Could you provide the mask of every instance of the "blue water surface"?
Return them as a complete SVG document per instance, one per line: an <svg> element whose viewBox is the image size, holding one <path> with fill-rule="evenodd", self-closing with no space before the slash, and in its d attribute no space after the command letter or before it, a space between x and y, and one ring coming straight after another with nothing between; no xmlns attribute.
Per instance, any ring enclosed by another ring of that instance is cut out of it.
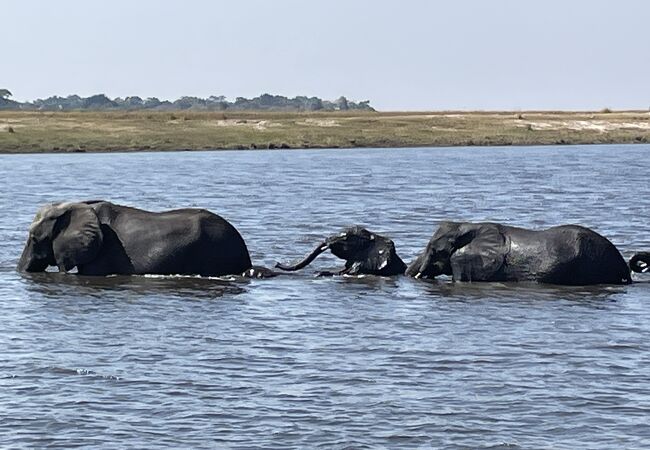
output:
<svg viewBox="0 0 650 450"><path fill-rule="evenodd" d="M269 280L226 280L162 277L89 278L51 273L23 277L13 271L35 212L41 204L57 200L104 199L152 210L203 206L229 219L245 237L255 263L271 267L276 261L292 261L311 251L324 237L354 223L391 237L407 263L422 250L441 219L491 221L536 228L572 222L586 225L610 238L627 258L637 250L650 250L650 145L537 147L141 153L140 154L0 155L0 312L0 448L491 448L650 448L650 276L637 276L635 285L568 288L530 284L429 283L400 277L314 278L313 271L341 267L343 262L326 254L301 273Z"/></svg>

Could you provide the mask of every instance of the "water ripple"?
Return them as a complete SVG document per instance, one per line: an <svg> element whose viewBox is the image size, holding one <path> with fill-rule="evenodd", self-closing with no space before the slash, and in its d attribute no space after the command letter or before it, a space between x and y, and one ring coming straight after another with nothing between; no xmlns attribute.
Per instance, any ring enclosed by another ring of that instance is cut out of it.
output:
<svg viewBox="0 0 650 450"><path fill-rule="evenodd" d="M50 273L20 276L13 269L34 212L40 204L56 200L102 198L156 210L186 206L205 207L230 219L245 236L255 263L268 266L307 254L324 236L355 223L392 237L402 258L408 262L423 248L440 220L492 220L536 228L571 222L587 225L610 237L626 256L650 246L646 211L650 210L648 145L575 147L327 150L323 151L40 155L0 156L4 186L0 197L0 302L4 315L0 347L0 448L25 448L367 448L646 448L650 446L648 368L650 364L650 278L641 277L631 286L564 288L523 283L452 284L446 279L427 283L404 278L352 277L317 279L308 272L267 280L204 279L188 277L135 277L81 278ZM313 271L342 266L340 260L325 254L312 265Z"/></svg>

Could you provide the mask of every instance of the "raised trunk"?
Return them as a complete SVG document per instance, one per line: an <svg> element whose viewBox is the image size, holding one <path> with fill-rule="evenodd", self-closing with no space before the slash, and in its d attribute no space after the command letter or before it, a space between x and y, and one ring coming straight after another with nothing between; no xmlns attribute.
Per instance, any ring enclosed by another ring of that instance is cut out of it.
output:
<svg viewBox="0 0 650 450"><path fill-rule="evenodd" d="M275 267L282 270L287 271L296 271L301 269L305 267L311 263L316 257L329 248L329 246L326 242L317 247L314 251L307 256L301 261L294 265L287 266L280 263L276 263Z"/></svg>
<svg viewBox="0 0 650 450"><path fill-rule="evenodd" d="M645 273L650 271L650 252L641 252L636 254L630 259L629 264L630 269L635 272L640 273Z"/></svg>

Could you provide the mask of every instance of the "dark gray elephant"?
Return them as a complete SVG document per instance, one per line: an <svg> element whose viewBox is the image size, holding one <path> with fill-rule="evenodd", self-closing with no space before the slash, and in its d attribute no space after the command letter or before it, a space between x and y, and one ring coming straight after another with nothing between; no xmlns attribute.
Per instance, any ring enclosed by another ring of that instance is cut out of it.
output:
<svg viewBox="0 0 650 450"><path fill-rule="evenodd" d="M323 252L329 249L334 255L346 261L344 269L335 273L321 271L320 275L351 275L368 274L384 276L403 274L406 268L405 264L396 253L394 243L389 239L358 226L347 229L337 235L326 238L323 243L319 244L313 252L294 265L285 265L277 263L276 268L287 271L295 271L304 268Z"/></svg>
<svg viewBox="0 0 650 450"><path fill-rule="evenodd" d="M57 203L44 206L38 212L30 228L28 239L17 267L19 271L34 272L44 271L48 266L57 266L60 271L67 272L76 267L80 275L139 274L175 274L213 276L240 274L251 277L273 276L273 272L264 268L252 266L247 247L241 235L228 221L204 209L183 209L161 212L151 212L103 201L89 201L72 203Z"/></svg>
<svg viewBox="0 0 650 450"><path fill-rule="evenodd" d="M433 278L441 274L450 275L457 281L533 281L564 285L626 284L631 282L630 269L617 249L608 239L585 227L574 225L557 226L544 230L536 231L493 223L443 222L433 236L424 251L406 270L407 275L418 278Z"/></svg>

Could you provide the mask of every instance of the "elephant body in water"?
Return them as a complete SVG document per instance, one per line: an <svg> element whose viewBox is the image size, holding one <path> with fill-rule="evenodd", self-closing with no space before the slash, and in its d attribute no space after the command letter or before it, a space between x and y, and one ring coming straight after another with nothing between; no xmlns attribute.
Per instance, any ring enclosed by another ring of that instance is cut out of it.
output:
<svg viewBox="0 0 650 450"><path fill-rule="evenodd" d="M417 278L430 279L440 275L450 275L456 281L529 281L565 285L624 284L631 282L630 268L636 272L647 272L650 268L650 253L645 252L637 253L630 261L629 267L615 246L606 238L587 228L575 225L564 225L538 231L492 223L473 223L443 222L432 238L424 251L407 267L396 253L394 243L389 239L359 227L352 227L337 235L329 237L301 262L291 266L276 264L281 270L300 270L310 263L321 253L330 249L334 255L346 260L345 268L336 274L366 274L387 276L404 274Z"/></svg>
<svg viewBox="0 0 650 450"><path fill-rule="evenodd" d="M103 201L48 204L39 210L30 228L29 237L18 264L18 271L36 272L43 271L49 266L58 266L60 271L67 272L76 267L80 275L139 274L175 274L213 276L237 274L254 277L270 276L274 273L269 270L252 266L247 247L241 235L228 221L204 209L183 209L161 212L151 212Z"/></svg>
<svg viewBox="0 0 650 450"><path fill-rule="evenodd" d="M565 285L624 284L631 283L630 269L617 249L608 239L589 229L578 225L564 225L538 231L492 223L443 222L433 236L422 254L408 266L406 274L418 278L433 278L442 274L449 275L458 281L529 281Z"/></svg>

